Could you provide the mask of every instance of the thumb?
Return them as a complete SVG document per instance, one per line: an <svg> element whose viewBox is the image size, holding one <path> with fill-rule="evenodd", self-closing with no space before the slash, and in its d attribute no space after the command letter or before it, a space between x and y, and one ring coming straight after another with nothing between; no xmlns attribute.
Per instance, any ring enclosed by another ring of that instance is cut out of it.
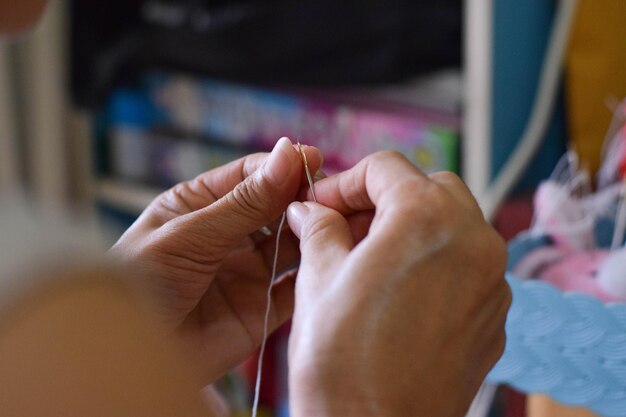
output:
<svg viewBox="0 0 626 417"><path fill-rule="evenodd" d="M337 272L341 264L354 246L354 241L347 220L337 211L313 202L294 202L288 207L287 216L289 225L294 234L300 239L301 261L299 272L299 282L304 281L306 286L314 290L325 287L328 282Z"/></svg>
<svg viewBox="0 0 626 417"><path fill-rule="evenodd" d="M276 219L286 208L295 197L300 187L302 171L302 160L288 138L284 137L278 141L265 163L253 173L240 182L229 192L209 206L189 214L183 223L192 228L194 236L204 236L200 243L205 243L214 249L218 247L229 249L240 243L242 239Z"/></svg>

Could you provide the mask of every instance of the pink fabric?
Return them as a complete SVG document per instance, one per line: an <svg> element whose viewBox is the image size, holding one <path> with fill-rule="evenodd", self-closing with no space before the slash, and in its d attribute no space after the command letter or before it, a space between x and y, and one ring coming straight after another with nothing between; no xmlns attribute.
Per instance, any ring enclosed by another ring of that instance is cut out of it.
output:
<svg viewBox="0 0 626 417"><path fill-rule="evenodd" d="M564 291L573 291L585 293L596 297L606 302L618 301L616 298L609 295L601 289L598 284L597 275L602 264L609 254L608 250L596 250L588 251L574 252L564 256L562 259L545 268L540 274L538 278L554 285Z"/></svg>

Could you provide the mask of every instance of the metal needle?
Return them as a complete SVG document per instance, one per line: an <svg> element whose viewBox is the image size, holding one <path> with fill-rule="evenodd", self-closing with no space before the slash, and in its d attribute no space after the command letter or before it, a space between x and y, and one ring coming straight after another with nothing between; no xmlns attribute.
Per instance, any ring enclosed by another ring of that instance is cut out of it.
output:
<svg viewBox="0 0 626 417"><path fill-rule="evenodd" d="M305 173L309 184L313 199L314 202L318 202L315 194L314 185L313 179L309 168L307 159L303 149L299 141L297 143L299 151L302 157L304 165Z"/></svg>

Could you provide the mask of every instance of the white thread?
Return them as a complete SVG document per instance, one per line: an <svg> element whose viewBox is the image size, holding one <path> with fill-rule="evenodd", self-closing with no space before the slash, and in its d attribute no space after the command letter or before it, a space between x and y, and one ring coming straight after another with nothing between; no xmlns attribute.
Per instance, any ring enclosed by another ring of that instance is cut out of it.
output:
<svg viewBox="0 0 626 417"><path fill-rule="evenodd" d="M257 417L258 406L262 373L263 358L268 334L268 325L271 306L271 295L272 287L276 277L278 256L279 252L279 245L281 232L286 218L286 211L282 215L280 223L277 230L275 251L273 260L272 273L267 292L267 301L264 319L263 338L259 353L256 378L254 398L252 410L252 417Z"/></svg>

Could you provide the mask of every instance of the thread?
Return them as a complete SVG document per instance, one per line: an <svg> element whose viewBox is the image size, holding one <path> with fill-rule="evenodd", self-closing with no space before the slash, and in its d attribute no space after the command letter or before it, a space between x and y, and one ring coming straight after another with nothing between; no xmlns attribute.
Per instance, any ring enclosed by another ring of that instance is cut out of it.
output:
<svg viewBox="0 0 626 417"><path fill-rule="evenodd" d="M268 333L268 325L271 306L271 292L273 284L276 278L279 249L280 237L286 218L286 212L283 212L279 226L277 230L275 250L274 254L271 277L267 292L266 308L264 317L263 336L258 358L254 397L252 409L252 417L257 417L259 397L260 397L260 389L262 378L262 368ZM305 153L299 141L297 143L298 149L303 161L305 174L309 184L312 195L314 201L317 202L314 187L314 183L310 171Z"/></svg>
<svg viewBox="0 0 626 417"><path fill-rule="evenodd" d="M283 226L286 219L286 212L283 212L280 223L277 230L275 250L274 254L271 277L267 292L266 308L264 317L263 336L258 358L257 371L253 404L252 411L252 417L257 417L259 397L260 397L260 389L262 378L262 368L264 355L268 334L268 325L271 306L271 293L273 284L276 278L280 238Z"/></svg>

